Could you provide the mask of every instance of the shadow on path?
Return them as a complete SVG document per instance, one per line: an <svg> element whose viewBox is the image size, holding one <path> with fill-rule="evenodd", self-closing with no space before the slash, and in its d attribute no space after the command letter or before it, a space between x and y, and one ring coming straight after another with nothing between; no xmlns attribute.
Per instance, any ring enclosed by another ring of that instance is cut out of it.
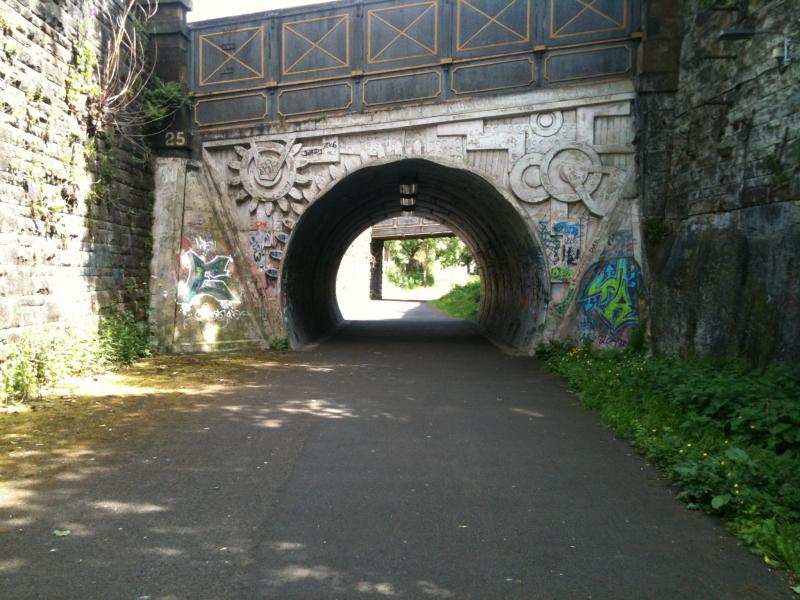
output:
<svg viewBox="0 0 800 600"><path fill-rule="evenodd" d="M792 598L784 582L738 544L716 521L684 509L662 477L579 406L560 381L543 371L534 360L504 355L478 335L473 324L419 312L412 318L398 321L350 322L330 341L311 351L289 354L242 371L222 389L196 395L181 411L138 436L136 420L128 423L115 442L75 459L53 477L29 477L5 486L0 508L0 598L197 600L430 598L477 599L741 600Z"/></svg>

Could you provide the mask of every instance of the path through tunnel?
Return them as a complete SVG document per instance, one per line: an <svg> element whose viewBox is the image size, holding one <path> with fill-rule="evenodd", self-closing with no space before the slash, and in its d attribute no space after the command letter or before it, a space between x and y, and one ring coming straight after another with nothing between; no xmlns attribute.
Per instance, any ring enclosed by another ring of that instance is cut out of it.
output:
<svg viewBox="0 0 800 600"><path fill-rule="evenodd" d="M477 320L482 331L492 340L520 351L530 351L541 328L549 295L542 252L532 229L514 206L487 180L469 171L442 165L428 160L407 159L360 169L341 180L309 207L296 224L283 262L282 299L289 338L295 348L314 342L332 333L343 321L336 297L336 279L341 260L350 245L364 229L383 220L400 214L399 181L411 177L419 183L415 214L447 225L466 243L475 258L481 280L481 300Z"/></svg>

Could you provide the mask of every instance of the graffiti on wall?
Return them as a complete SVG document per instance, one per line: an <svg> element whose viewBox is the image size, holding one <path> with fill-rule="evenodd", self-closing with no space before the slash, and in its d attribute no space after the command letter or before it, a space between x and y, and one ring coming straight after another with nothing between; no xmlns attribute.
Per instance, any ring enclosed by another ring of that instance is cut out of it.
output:
<svg viewBox="0 0 800 600"><path fill-rule="evenodd" d="M270 267L268 259L270 250L275 244L275 238L271 230L265 229L260 229L251 234L250 238L253 257L259 271L264 272Z"/></svg>
<svg viewBox="0 0 800 600"><path fill-rule="evenodd" d="M178 301L182 317L187 319L205 322L237 320L246 314L239 307L241 301L230 287L230 281L234 260L230 254L217 254L216 242L198 236L193 243L184 239L184 248L180 260L181 271L183 278L178 287Z"/></svg>
<svg viewBox="0 0 800 600"><path fill-rule="evenodd" d="M583 314L579 330L579 337L582 342L590 341L598 346L621 347L626 345L630 332L639 325L639 299L642 282L641 268L632 257L619 257L597 262L591 267L582 280L580 296L578 302Z"/></svg>
<svg viewBox="0 0 800 600"><path fill-rule="evenodd" d="M558 221L551 223L544 221L539 221L539 234L546 253L550 271L551 282L570 282L575 274L575 269L581 256L582 246L584 235L584 224L574 221Z"/></svg>
<svg viewBox="0 0 800 600"><path fill-rule="evenodd" d="M266 298L275 298L279 295L280 281L280 269L289 235L286 231L280 231L284 228L291 231L295 224L294 220L282 217L280 213L274 212L269 216L258 209L256 217L251 221L251 232L249 237L252 256L256 269L263 278L261 288Z"/></svg>

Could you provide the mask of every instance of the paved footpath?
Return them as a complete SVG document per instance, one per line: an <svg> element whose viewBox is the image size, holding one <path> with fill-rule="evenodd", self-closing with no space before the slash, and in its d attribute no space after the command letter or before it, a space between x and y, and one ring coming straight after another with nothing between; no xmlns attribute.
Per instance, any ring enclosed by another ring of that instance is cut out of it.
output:
<svg viewBox="0 0 800 600"><path fill-rule="evenodd" d="M424 306L407 311L404 321L352 324L317 349L289 354L287 363L212 398L197 398L197 410L177 416L167 426L117 446L106 457L38 485L12 514L13 529L0 532L0 599L5 600L179 600L476 599L740 600L792 598L785 581L744 549L714 520L685 509L661 475L598 423L597 416L578 407L575 397L533 360L504 355L462 322L437 318ZM70 528L70 536L54 537L57 527Z"/></svg>

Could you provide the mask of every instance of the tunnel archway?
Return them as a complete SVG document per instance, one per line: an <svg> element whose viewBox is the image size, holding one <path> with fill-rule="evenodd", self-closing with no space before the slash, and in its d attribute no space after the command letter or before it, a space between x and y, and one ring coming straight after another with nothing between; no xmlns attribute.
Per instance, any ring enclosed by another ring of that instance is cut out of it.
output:
<svg viewBox="0 0 800 600"><path fill-rule="evenodd" d="M490 182L471 171L424 159L404 159L359 169L337 182L310 206L297 222L287 246L282 268L282 303L287 332L294 348L321 339L336 329L343 319L336 298L336 278L340 262L348 247L363 230L375 223L400 214L399 183L401 177L410 175L417 178L419 185L415 214L446 224L467 244L475 258L481 278L481 301L477 321L484 333L495 341L521 351L530 351L541 330L549 296L549 287L543 253L532 228L517 208Z"/></svg>

